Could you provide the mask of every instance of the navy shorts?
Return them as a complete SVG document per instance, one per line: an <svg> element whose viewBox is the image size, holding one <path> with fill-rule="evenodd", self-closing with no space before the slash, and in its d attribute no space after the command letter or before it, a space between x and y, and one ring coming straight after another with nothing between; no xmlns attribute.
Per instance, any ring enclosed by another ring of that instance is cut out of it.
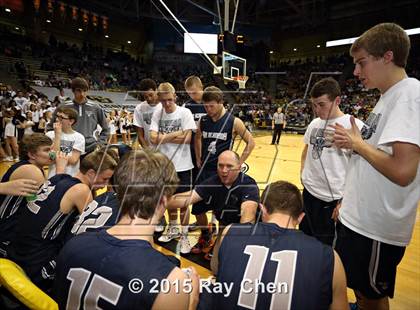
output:
<svg viewBox="0 0 420 310"><path fill-rule="evenodd" d="M395 284L397 266L401 261L405 251L405 247L396 246L374 240L357 233L353 231L339 222L337 222L336 229L337 237L335 249L339 255L343 263L346 272L347 282L347 286L360 293L365 297L371 299L379 299L387 296L393 299Z"/></svg>

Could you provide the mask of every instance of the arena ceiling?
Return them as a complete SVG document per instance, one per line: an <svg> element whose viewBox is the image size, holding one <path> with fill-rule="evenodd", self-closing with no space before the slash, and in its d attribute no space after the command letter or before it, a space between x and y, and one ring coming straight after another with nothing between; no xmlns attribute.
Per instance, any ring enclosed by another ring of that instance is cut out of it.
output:
<svg viewBox="0 0 420 310"><path fill-rule="evenodd" d="M420 12L420 0L383 0L379 1L365 0L230 0L231 19L234 12L234 4L239 1L237 23L241 24L272 27L276 29L286 31L291 29L300 31L313 30L334 23L351 19L356 16L360 18L369 18L376 16L398 22L400 18L406 22L412 19L414 23L417 19L415 12ZM133 21L151 18L156 19L164 19L158 9L165 11L159 0L91 0L87 1L79 0L70 0L65 2L71 3L112 16L132 19ZM219 24L219 17L217 3L219 1L222 17L224 13L224 0L164 0L167 5L182 22L210 23Z"/></svg>

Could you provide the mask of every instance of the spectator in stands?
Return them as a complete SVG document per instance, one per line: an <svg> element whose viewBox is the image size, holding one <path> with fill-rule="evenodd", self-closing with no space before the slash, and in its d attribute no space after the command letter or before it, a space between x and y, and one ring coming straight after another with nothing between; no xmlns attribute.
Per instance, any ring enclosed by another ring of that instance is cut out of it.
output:
<svg viewBox="0 0 420 310"><path fill-rule="evenodd" d="M63 105L58 108L56 113L57 121L54 125L54 131L49 131L45 134L53 141L52 149L56 154L61 151L68 156L68 162L64 173L74 176L79 172L80 160L80 156L85 152L85 139L82 134L72 129L75 124L78 116L75 110L64 105ZM48 178L50 178L56 174L56 164L54 163L50 165L48 173Z"/></svg>
<svg viewBox="0 0 420 310"><path fill-rule="evenodd" d="M85 152L87 154L93 151L101 144L105 144L108 138L109 130L104 110L97 104L87 99L87 92L89 88L88 82L82 78L76 78L71 81L71 86L74 96L73 102L64 104L66 106L75 109L78 113L78 118L74 128L74 130L82 134L85 138ZM96 140L94 136L94 132L99 124L102 129L99 136L99 141ZM56 112L49 124L49 129L53 129L53 123L56 122Z"/></svg>

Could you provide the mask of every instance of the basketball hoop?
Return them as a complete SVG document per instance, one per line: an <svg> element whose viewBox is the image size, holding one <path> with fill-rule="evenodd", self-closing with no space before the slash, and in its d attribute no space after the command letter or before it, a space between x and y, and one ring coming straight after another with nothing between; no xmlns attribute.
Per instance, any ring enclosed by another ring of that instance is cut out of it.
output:
<svg viewBox="0 0 420 310"><path fill-rule="evenodd" d="M238 83L239 87L239 89L245 89L245 85L249 77L247 76L243 76L239 75L239 76L232 77L232 79L236 81Z"/></svg>

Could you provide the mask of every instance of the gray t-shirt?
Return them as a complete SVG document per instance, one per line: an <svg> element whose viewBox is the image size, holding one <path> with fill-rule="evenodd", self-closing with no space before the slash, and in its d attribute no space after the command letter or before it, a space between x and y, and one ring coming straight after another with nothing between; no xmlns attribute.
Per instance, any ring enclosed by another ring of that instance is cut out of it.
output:
<svg viewBox="0 0 420 310"><path fill-rule="evenodd" d="M279 113L275 112L273 116L274 125L275 124L283 124L285 119L284 113Z"/></svg>

